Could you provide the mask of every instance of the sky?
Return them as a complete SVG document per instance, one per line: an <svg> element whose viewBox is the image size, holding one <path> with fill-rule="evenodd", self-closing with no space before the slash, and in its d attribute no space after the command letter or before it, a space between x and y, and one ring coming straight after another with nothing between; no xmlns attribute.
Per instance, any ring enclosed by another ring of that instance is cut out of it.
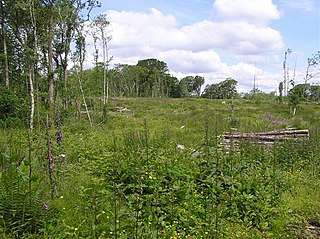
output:
<svg viewBox="0 0 320 239"><path fill-rule="evenodd" d="M288 48L293 49L287 60L290 77L295 76L296 84L303 83L306 72L307 59L320 50L320 0L314 0L163 0L102 0L102 7L93 10L91 17L103 13L111 23L108 30L113 39L109 42L109 53L113 58L111 65L120 64L137 64L138 60L153 58L166 62L172 75L180 79L188 75L205 77L205 84L214 84L231 77L238 81L238 92L249 92L253 87L255 77L256 87L265 92L277 91L279 83L283 80L283 69L284 53ZM93 64L93 39L89 33L87 37L88 51L87 64ZM320 84L320 75L310 80L311 84ZM311 70L320 71L319 67Z"/></svg>

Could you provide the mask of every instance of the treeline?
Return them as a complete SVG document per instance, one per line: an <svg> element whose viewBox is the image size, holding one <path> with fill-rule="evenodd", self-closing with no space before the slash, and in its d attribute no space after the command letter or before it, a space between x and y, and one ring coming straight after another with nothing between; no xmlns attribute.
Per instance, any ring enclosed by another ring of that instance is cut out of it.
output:
<svg viewBox="0 0 320 239"><path fill-rule="evenodd" d="M204 77L200 76L187 76L180 80L171 74L166 63L157 59L151 58L138 61L137 65L119 64L115 65L114 68L107 71L107 77L109 93L109 97L141 97L164 98L196 97L201 97L201 88L205 81ZM101 96L103 87L103 72L104 70L101 63L91 69L84 70L82 76L83 88L86 93L97 96ZM70 77L75 83L77 75L72 70ZM69 84L73 84L71 80Z"/></svg>
<svg viewBox="0 0 320 239"><path fill-rule="evenodd" d="M186 98L191 97L202 98L219 99L236 98L240 96L236 89L237 81L230 77L219 83L210 85L208 84L202 92L202 88L205 82L205 78L199 75L191 76L187 76L179 80L179 79L171 74L166 63L157 59L151 58L138 61L137 65L119 64L115 65L114 68L107 71L107 77L109 93L109 97L141 97L164 98ZM102 62L95 67L83 71L81 78L86 95L97 96L101 96L103 87L103 71ZM76 71L71 70L69 88L72 88L72 85L76 85L78 75Z"/></svg>

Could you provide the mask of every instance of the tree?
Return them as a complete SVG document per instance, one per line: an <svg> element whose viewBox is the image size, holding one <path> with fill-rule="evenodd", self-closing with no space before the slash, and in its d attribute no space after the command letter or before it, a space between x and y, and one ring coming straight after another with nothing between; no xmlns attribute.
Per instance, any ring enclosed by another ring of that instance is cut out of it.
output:
<svg viewBox="0 0 320 239"><path fill-rule="evenodd" d="M320 51L316 52L318 53L312 55L312 57L307 59L307 65L305 79L305 83L306 83L311 79L320 74L320 68L317 68L317 66L320 66Z"/></svg>
<svg viewBox="0 0 320 239"><path fill-rule="evenodd" d="M199 76L195 76L194 79L194 83L195 91L197 95L198 99L200 97L201 91L201 87L204 83L205 81L204 77Z"/></svg>
<svg viewBox="0 0 320 239"><path fill-rule="evenodd" d="M284 87L284 94L287 95L288 91L289 75L289 68L287 64L288 56L292 53L292 49L288 48L285 52L284 60L283 65L283 72L284 76L283 74L284 79L283 83Z"/></svg>
<svg viewBox="0 0 320 239"><path fill-rule="evenodd" d="M221 92L223 100L224 99L228 99L235 98L237 96L237 92L236 87L238 82L232 78L230 77L227 78L227 79L219 83L219 88Z"/></svg>
<svg viewBox="0 0 320 239"><path fill-rule="evenodd" d="M227 80L221 81L221 82L217 84L207 85L202 95L202 97L206 98L215 99L231 99L237 97L238 94L236 89L237 81L230 77L229 77L225 79Z"/></svg>
<svg viewBox="0 0 320 239"><path fill-rule="evenodd" d="M220 97L220 95L219 84L210 84L212 85L207 84L203 92L202 96L203 98L214 99L219 99Z"/></svg>
<svg viewBox="0 0 320 239"><path fill-rule="evenodd" d="M164 62L153 58L149 58L151 59L146 59L138 61L137 67L141 67L140 90L140 96L151 97L165 97L166 87L167 87L166 82L166 80L169 74L169 70L167 65L168 64Z"/></svg>
<svg viewBox="0 0 320 239"><path fill-rule="evenodd" d="M205 81L204 77L198 76L188 76L181 79L181 83L182 85L185 84L190 97L191 96L195 95L198 97L200 97L201 91L201 86L203 85Z"/></svg>
<svg viewBox="0 0 320 239"><path fill-rule="evenodd" d="M93 31L92 32L94 40L96 51L96 59L98 59L98 49L96 46L97 40L100 40L102 45L103 57L103 104L105 105L109 96L109 82L107 78L107 74L109 62L113 59L109 57L108 50L108 44L111 40L112 37L109 34L108 29L107 29L110 24L110 23L107 19L107 18L106 14L100 14L94 19L91 25L93 27Z"/></svg>
<svg viewBox="0 0 320 239"><path fill-rule="evenodd" d="M1 38L3 45L2 43L3 59L3 84L7 87L9 87L9 64L8 60L7 41L7 24L6 22L7 18L6 14L7 10L7 6L5 1L0 0L0 6L1 26Z"/></svg>
<svg viewBox="0 0 320 239"><path fill-rule="evenodd" d="M315 101L319 102L320 100L320 86L318 85L311 85L310 90L310 99L311 101Z"/></svg>
<svg viewBox="0 0 320 239"><path fill-rule="evenodd" d="M81 18L80 13L84 9L85 5L81 1L75 0L59 0L56 5L57 19L54 29L54 33L53 46L54 50L53 53L53 57L56 67L56 71L59 76L59 81L60 83L57 90L60 90L64 99L64 107L66 108L68 105L68 89L67 85L68 79L68 59L70 55L70 46L72 41L75 37L76 30L79 26L85 20Z"/></svg>
<svg viewBox="0 0 320 239"><path fill-rule="evenodd" d="M279 91L279 102L282 102L283 94L283 88L284 90L283 82L280 82L279 85L278 89Z"/></svg>
<svg viewBox="0 0 320 239"><path fill-rule="evenodd" d="M288 92L289 107L291 108L293 116L294 114L295 116L297 108L300 104L302 102L308 100L310 93L310 85L308 84L299 84L297 85Z"/></svg>

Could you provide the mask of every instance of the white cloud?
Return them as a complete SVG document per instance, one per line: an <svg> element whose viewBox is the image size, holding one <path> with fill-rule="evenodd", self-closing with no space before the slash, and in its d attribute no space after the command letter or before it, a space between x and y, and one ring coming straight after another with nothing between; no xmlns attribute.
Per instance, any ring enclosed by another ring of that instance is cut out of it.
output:
<svg viewBox="0 0 320 239"><path fill-rule="evenodd" d="M214 7L219 18L223 20L242 21L248 22L256 24L265 24L272 20L276 20L280 18L281 14L276 5L272 4L272 0L215 0Z"/></svg>
<svg viewBox="0 0 320 239"><path fill-rule="evenodd" d="M305 0L301 1L293 0L279 0L280 3L286 8L291 8L304 11L318 11L319 13L319 0Z"/></svg>
<svg viewBox="0 0 320 239"><path fill-rule="evenodd" d="M203 75L206 79L206 84L219 82L227 77L234 77L239 83L239 88L248 90L252 87L250 82L254 74L253 69L257 70L252 62L254 58L262 62L270 62L266 60L273 57L284 48L281 34L277 31L265 25L256 25L246 21L233 21L234 19L228 18L228 20L216 22L204 20L180 27L178 20L172 14L165 15L158 10L153 8L147 13L111 10L107 12L108 19L111 23L110 29L112 35L112 39L110 43L110 54L114 56L113 64L121 63L130 64L136 64L138 60L149 58L155 58L165 61L168 65L171 72L179 78L188 75ZM224 52L234 59L240 59L242 62L235 64L226 63L217 52ZM89 63L92 62L93 50L92 37L88 36L87 40L89 41L88 55ZM260 19L260 22L277 18L277 11L275 10ZM263 73L265 81L271 80L271 76L265 72ZM265 90L273 90L272 84L268 83ZM260 4L266 7L269 1L263 0L264 4ZM217 0L216 2L221 3L223 0ZM246 1L253 2L253 6L256 6L254 1ZM251 21L254 18L249 14ZM246 16L243 12L241 16Z"/></svg>
<svg viewBox="0 0 320 239"><path fill-rule="evenodd" d="M227 68L226 64L221 62L221 60L218 54L212 50L196 52L189 51L183 50L171 50L169 51L163 52L159 54L159 58L163 60L168 64L169 68L180 72L184 72L185 75L192 74L214 73L218 73L222 70Z"/></svg>

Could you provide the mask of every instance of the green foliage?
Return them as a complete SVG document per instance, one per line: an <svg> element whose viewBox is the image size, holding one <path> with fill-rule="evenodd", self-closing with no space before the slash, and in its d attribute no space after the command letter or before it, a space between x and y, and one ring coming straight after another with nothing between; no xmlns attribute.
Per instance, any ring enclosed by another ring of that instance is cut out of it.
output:
<svg viewBox="0 0 320 239"><path fill-rule="evenodd" d="M166 238L293 238L309 235L305 228L309 222L319 221L318 189L320 160L319 149L319 130L316 122L305 116L318 109L316 105L306 105L305 113L299 121L301 126L310 125L311 140L304 142L287 141L267 151L249 142L242 142L239 152L227 153L220 148L219 135L235 126L232 119L236 119L238 131L251 132L281 128L295 124L278 103L258 105L249 100L228 100L188 99L120 99L111 99L106 108L107 120L91 128L82 118L77 120L69 113L63 122L63 142L58 146L53 139L51 145L56 171L51 173L55 190L52 197L47 156L48 152L47 137L43 132L35 132L30 162L28 152L20 167L15 167L26 147L26 137L21 137L23 133L16 130L1 131L0 138L1 155L0 160L0 233L6 238ZM114 109L126 106L128 111L118 112ZM49 129L48 133L52 136L56 130ZM28 175L32 165L32 177Z"/></svg>
<svg viewBox="0 0 320 239"><path fill-rule="evenodd" d="M1 142L0 151L2 152L0 156L0 226L3 230L5 234L17 238L21 238L25 234L37 233L43 226L46 219L46 211L43 206L44 205L40 198L41 193L37 187L32 187L32 184L39 184L39 177L35 174L30 176L28 169L30 165L35 163L35 161L30 162L30 159L25 159L26 155L23 151L24 141L25 139L17 129L14 136L12 132L8 131L5 140Z"/></svg>
<svg viewBox="0 0 320 239"><path fill-rule="evenodd" d="M279 102L282 102L283 98L283 94L284 86L283 82L280 82L279 85L278 89L279 91Z"/></svg>
<svg viewBox="0 0 320 239"><path fill-rule="evenodd" d="M188 76L183 78L182 78L180 82L181 88L182 90L183 88L182 95L185 97L197 96L199 99L201 91L201 87L204 83L205 80L204 77L198 76Z"/></svg>
<svg viewBox="0 0 320 239"><path fill-rule="evenodd" d="M236 98L237 96L236 86L238 82L230 77L225 80L217 84L207 85L202 95L203 98L216 99L229 99Z"/></svg>
<svg viewBox="0 0 320 239"><path fill-rule="evenodd" d="M23 98L19 98L13 91L5 88L6 87L0 86L0 125L3 127L8 127L21 126L24 122L21 120L26 117L28 108Z"/></svg>

